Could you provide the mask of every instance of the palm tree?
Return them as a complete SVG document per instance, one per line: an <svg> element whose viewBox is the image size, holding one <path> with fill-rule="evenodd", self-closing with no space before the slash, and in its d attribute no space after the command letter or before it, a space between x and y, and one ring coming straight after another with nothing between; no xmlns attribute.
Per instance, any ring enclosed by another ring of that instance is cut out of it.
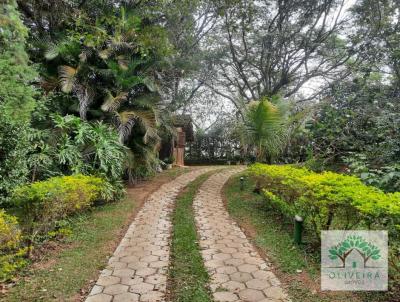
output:
<svg viewBox="0 0 400 302"><path fill-rule="evenodd" d="M128 153L131 158L127 160L129 170L135 165L143 163L148 166L155 161L156 147L160 141L159 134L159 129L168 114L163 108L160 94L155 83L155 67L162 58L158 55L159 48L163 48L164 41L159 28L155 28L153 37L152 25L144 24L132 11L120 7L118 23L112 17L110 23L97 22L85 26L79 39L67 36L57 42L42 41L42 47L45 59L50 63L48 67L49 79L43 86L48 87L54 91L60 91L73 96L76 101L81 119L86 120L101 120L112 124L119 133L119 140L132 150ZM54 71L53 64L59 65L56 75ZM139 156L145 157L143 161L139 160ZM72 113L68 107L68 113Z"/></svg>
<svg viewBox="0 0 400 302"><path fill-rule="evenodd" d="M252 147L255 152L257 161L264 161L271 162L281 151L285 141L284 136L285 131L283 126L285 118L284 109L277 100L275 105L266 98L264 98L259 101L250 103L247 107L245 114L243 127L244 133L243 138L246 145Z"/></svg>

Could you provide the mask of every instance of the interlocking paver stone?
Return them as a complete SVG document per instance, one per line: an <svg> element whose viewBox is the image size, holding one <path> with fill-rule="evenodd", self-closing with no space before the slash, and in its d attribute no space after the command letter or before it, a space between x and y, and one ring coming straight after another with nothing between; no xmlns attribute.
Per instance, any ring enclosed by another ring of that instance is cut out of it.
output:
<svg viewBox="0 0 400 302"><path fill-rule="evenodd" d="M141 283L135 284L130 287L130 292L136 293L139 294L143 294L153 290L155 285L143 282Z"/></svg>
<svg viewBox="0 0 400 302"><path fill-rule="evenodd" d="M239 293L239 297L244 301L248 302L259 301L263 299L264 297L263 292L258 290L250 289L247 289L243 290Z"/></svg>
<svg viewBox="0 0 400 302"><path fill-rule="evenodd" d="M114 302L134 302L139 301L139 295L131 293L122 293L124 294L119 294L114 296L113 301Z"/></svg>
<svg viewBox="0 0 400 302"><path fill-rule="evenodd" d="M111 276L100 276L97 282L97 285L104 286L106 286L116 284L120 282L120 278L119 277Z"/></svg>
<svg viewBox="0 0 400 302"><path fill-rule="evenodd" d="M235 281L229 281L227 282L222 284L223 288L229 290L231 292L236 292L234 293L241 291L239 290L245 289L245 285L243 283Z"/></svg>
<svg viewBox="0 0 400 302"><path fill-rule="evenodd" d="M237 167L230 169L226 169L213 175L203 183L195 197L193 205L195 213L196 223L200 240L199 241L202 256L206 267L210 275L210 286L215 302L230 301L264 301L277 302L290 301L283 288L278 285L279 281L270 269L269 263L261 257L238 226L230 217L223 204L221 192L223 186L230 176L241 171L244 167Z"/></svg>
<svg viewBox="0 0 400 302"><path fill-rule="evenodd" d="M86 302L133 301L149 301L153 302L165 300L167 270L169 262L169 241L171 230L171 217L172 206L179 192L188 184L204 173L218 168L216 167L207 167L190 171L163 185L156 191L151 194L137 215L110 259L107 267L101 273L99 278Z"/></svg>
<svg viewBox="0 0 400 302"><path fill-rule="evenodd" d="M120 293L127 292L129 287L125 285L121 284L113 284L115 285L111 285L104 288L103 293L111 295L115 295Z"/></svg>
<svg viewBox="0 0 400 302"><path fill-rule="evenodd" d="M238 296L230 292L220 291L222 292L216 292L213 294L214 298L216 301L227 302L233 302L238 301Z"/></svg>
<svg viewBox="0 0 400 302"><path fill-rule="evenodd" d="M111 301L113 297L109 295L103 294L100 293L93 296L89 296L86 300L86 302L111 302Z"/></svg>

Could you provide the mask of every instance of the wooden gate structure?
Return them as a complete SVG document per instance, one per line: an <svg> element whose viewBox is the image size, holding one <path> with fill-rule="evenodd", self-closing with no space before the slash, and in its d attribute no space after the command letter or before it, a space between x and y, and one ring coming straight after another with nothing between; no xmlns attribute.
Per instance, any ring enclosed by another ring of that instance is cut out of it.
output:
<svg viewBox="0 0 400 302"><path fill-rule="evenodd" d="M173 161L172 164L178 166L184 166L185 164L184 157L185 159L185 153L186 143L194 141L193 124L190 115L178 115L173 118L173 124L176 130L175 136L168 141L163 141L159 152L159 156L161 160L173 157Z"/></svg>
<svg viewBox="0 0 400 302"><path fill-rule="evenodd" d="M172 164L179 166L184 166L185 149L186 143L186 134L183 129L184 128L179 127L175 129L177 130L177 136L175 140L174 141L173 151L172 153L174 157L174 163Z"/></svg>

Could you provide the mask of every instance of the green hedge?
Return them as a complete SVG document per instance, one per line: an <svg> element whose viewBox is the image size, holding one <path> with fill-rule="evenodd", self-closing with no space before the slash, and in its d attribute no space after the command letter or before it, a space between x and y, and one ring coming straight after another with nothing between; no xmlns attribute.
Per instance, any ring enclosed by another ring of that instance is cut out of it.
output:
<svg viewBox="0 0 400 302"><path fill-rule="evenodd" d="M386 193L374 187L365 185L356 177L330 172L316 173L307 169L288 165L280 166L276 165L254 164L248 169L248 173L256 177L259 186L265 196L283 215L291 218L296 214L302 215L305 219L306 225L318 237L321 230L363 228L380 228L388 229L392 236L397 236L400 229L400 192L392 193Z"/></svg>
<svg viewBox="0 0 400 302"><path fill-rule="evenodd" d="M54 177L47 180L34 183L17 188L13 195L13 201L17 208L21 223L26 233L30 235L43 234L53 229L58 221L70 215L89 208L96 200L103 199L108 196L109 186L108 182L99 177L76 174L78 175Z"/></svg>
<svg viewBox="0 0 400 302"><path fill-rule="evenodd" d="M311 233L319 243L321 230L337 229L341 230L360 229L368 229L389 230L389 268L391 279L392 289L399 289L400 279L400 192L392 193L386 193L374 187L365 185L356 177L331 172L315 173L305 168L288 165L276 165L254 164L247 170L249 175L257 180L257 188L265 197L270 206L276 210L289 220L293 221L295 214L301 215L305 220L306 231Z"/></svg>
<svg viewBox="0 0 400 302"><path fill-rule="evenodd" d="M36 238L42 236L46 238L59 234L69 233L67 229L57 229L58 223L68 216L90 208L95 202L100 200L107 201L114 200L115 196L115 188L107 181L99 177L77 174L70 176L64 176L49 178L48 180L37 182L17 188L12 195L12 201L15 206L14 210L17 217L6 214L4 210L0 210L0 282L9 280L17 270L24 266L27 262L27 253L31 249Z"/></svg>
<svg viewBox="0 0 400 302"><path fill-rule="evenodd" d="M23 257L26 255L28 248L23 248L21 244L22 234L17 222L17 218L11 215L6 214L4 210L0 210L0 283L10 278L15 271L22 267L26 264L26 259Z"/></svg>

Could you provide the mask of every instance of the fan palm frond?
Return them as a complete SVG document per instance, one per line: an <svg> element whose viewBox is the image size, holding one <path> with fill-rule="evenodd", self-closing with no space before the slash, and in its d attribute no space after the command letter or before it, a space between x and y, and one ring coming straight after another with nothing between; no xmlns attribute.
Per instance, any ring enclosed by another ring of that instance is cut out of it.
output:
<svg viewBox="0 0 400 302"><path fill-rule="evenodd" d="M156 128L157 126L157 122L156 117L153 111L149 110L134 110L130 111L124 111L116 114L117 119L118 123L118 130L120 137L120 141L123 142L128 138L131 132L134 125L138 123L144 128L145 134L143 139L144 143L148 142L150 138L159 139Z"/></svg>
<svg viewBox="0 0 400 302"><path fill-rule="evenodd" d="M60 49L57 44L49 42L46 46L46 48L44 53L44 57L48 60L52 60L58 57L60 53Z"/></svg>
<svg viewBox="0 0 400 302"><path fill-rule="evenodd" d="M136 124L136 119L131 116L126 114L123 112L121 113L116 113L116 119L118 127L119 140L122 144L126 141L130 134L134 125Z"/></svg>
<svg viewBox="0 0 400 302"><path fill-rule="evenodd" d="M89 48L87 48L83 50L79 55L80 62L84 63L85 62L87 61L89 57L90 57L95 53L93 49Z"/></svg>
<svg viewBox="0 0 400 302"><path fill-rule="evenodd" d="M63 66L59 66L58 70L60 86L61 86L61 90L66 93L70 93L73 89L76 82L76 74L77 76L78 69L74 68L70 66L62 65Z"/></svg>
<svg viewBox="0 0 400 302"><path fill-rule="evenodd" d="M135 50L136 46L133 43L124 41L122 39L118 39L114 38L113 40L109 41L108 46L108 47L113 53L130 52L134 50Z"/></svg>
<svg viewBox="0 0 400 302"><path fill-rule="evenodd" d="M95 94L94 90L90 87L79 84L74 86L74 91L79 101L79 109L80 117L84 120L86 120L86 116L89 106L92 102L94 98Z"/></svg>
<svg viewBox="0 0 400 302"><path fill-rule="evenodd" d="M117 57L117 61L121 69L126 71L127 69L128 71L129 67L130 60L126 57L122 55L121 55Z"/></svg>
<svg viewBox="0 0 400 302"><path fill-rule="evenodd" d="M38 38L34 40L34 44L38 49L42 50L44 55L45 59L50 61L60 57L72 56L73 57L77 55L81 52L81 45L75 40L67 37L64 39L56 41L53 40L49 37L41 37L43 38Z"/></svg>
<svg viewBox="0 0 400 302"><path fill-rule="evenodd" d="M104 59L104 60L108 59L111 55L112 52L110 48L105 48L107 49L104 49L98 52L100 58Z"/></svg>
<svg viewBox="0 0 400 302"><path fill-rule="evenodd" d="M111 93L112 92L107 91L107 95L105 99L103 105L102 103L101 109L106 112L110 112L118 110L118 109L121 105L121 104L127 100L128 93L124 92L119 93L118 95L114 97Z"/></svg>

